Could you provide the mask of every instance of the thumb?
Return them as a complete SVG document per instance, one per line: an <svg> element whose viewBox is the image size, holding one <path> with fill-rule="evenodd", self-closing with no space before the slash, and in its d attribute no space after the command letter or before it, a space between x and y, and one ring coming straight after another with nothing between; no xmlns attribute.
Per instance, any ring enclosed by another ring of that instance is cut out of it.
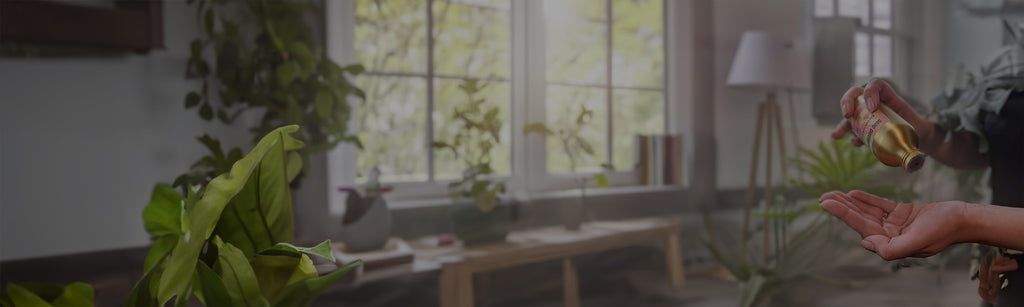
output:
<svg viewBox="0 0 1024 307"><path fill-rule="evenodd" d="M887 260L894 260L904 257L894 249L890 238L882 235L871 235L866 237L861 241L861 245L865 248L874 252L884 259Z"/></svg>
<svg viewBox="0 0 1024 307"><path fill-rule="evenodd" d="M991 271L998 273L1004 273L1017 270L1019 266L1015 259L1003 260L996 259L990 268Z"/></svg>

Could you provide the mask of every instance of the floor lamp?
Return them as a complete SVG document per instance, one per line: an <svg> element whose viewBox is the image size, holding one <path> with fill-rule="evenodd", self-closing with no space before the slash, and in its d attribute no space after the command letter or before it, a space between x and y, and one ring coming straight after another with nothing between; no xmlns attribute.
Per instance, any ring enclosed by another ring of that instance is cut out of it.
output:
<svg viewBox="0 0 1024 307"><path fill-rule="evenodd" d="M743 219L741 255L746 258L748 240L747 235L750 229L750 213L755 202L756 180L761 153L760 149L762 140L764 140L765 167L763 200L765 204L765 210L771 208L773 202L772 183L773 137L778 139L778 156L784 181L786 177L785 150L785 138L782 132L781 112L775 98L779 90L808 90L810 86L808 58L798 39L760 31L746 31L742 36L727 81L728 86L760 89L766 93L765 100L758 104L756 124L754 134L754 147L752 151L750 173ZM770 241L770 219L766 216L764 221L762 261L765 266L768 262Z"/></svg>

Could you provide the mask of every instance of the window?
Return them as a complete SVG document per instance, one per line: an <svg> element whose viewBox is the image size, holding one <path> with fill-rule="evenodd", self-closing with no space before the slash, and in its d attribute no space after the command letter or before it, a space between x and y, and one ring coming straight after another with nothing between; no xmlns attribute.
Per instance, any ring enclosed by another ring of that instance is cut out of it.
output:
<svg viewBox="0 0 1024 307"><path fill-rule="evenodd" d="M353 57L368 69L357 81L368 97L359 104L355 119L364 148L357 157L358 183L366 180L364 174L375 165L382 171L381 181L400 184L396 192L414 190L419 195L442 196L444 182L461 176L461 167L447 152L430 149L431 141L445 139L458 127L449 121L453 107L465 99L456 87L464 78L477 78L489 83L481 98L500 108L504 124L501 148L495 151L492 163L499 176L544 184L510 186L514 189L566 189L568 162L555 140L528 142L521 134L523 124L540 121L555 126L575 115L581 103L594 111L594 119L584 135L595 149L595 158L583 162L577 172L597 172L603 163L614 166L613 183L628 184L633 177L634 135L665 133L666 122L663 0L570 0L548 1L472 0L353 0Z"/></svg>
<svg viewBox="0 0 1024 307"><path fill-rule="evenodd" d="M664 68L662 21L662 0L639 0L627 1L561 0L543 2L546 31L546 120L549 125L569 121L581 104L594 111L595 121L585 136L597 151L596 157L582 162L581 169L598 170L601 164L610 164L617 170L628 170L633 168L635 150L633 144L635 134L661 134L665 131L663 78ZM547 172L567 172L569 163L555 140L547 140Z"/></svg>
<svg viewBox="0 0 1024 307"><path fill-rule="evenodd" d="M376 166L382 171L381 180L391 182L410 182L452 179L460 175L460 169L452 157L444 151L434 151L428 145L437 139L445 139L455 127L450 121L450 109L463 98L456 88L461 80L467 78L487 79L489 84L482 96L490 103L501 106L503 122L508 123L510 59L509 2L500 0L425 1L421 0L360 0L355 2L355 56L368 70L357 79L358 86L366 92L367 99L360 104L355 118L364 147L357 160L357 168L363 173ZM510 145L506 142L495 151L493 166L499 174L510 174ZM505 125L502 137L507 140L510 133L509 125Z"/></svg>
<svg viewBox="0 0 1024 307"><path fill-rule="evenodd" d="M894 49L893 38L897 37L893 25L893 15L894 7L891 0L815 0L815 17L854 17L860 19L861 28L855 35L855 49L854 70L857 77L894 77L893 65Z"/></svg>

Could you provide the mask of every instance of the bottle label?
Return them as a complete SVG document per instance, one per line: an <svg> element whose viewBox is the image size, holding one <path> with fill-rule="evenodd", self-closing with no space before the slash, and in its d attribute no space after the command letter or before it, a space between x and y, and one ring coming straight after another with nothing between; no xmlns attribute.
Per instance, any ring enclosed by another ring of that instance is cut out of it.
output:
<svg viewBox="0 0 1024 307"><path fill-rule="evenodd" d="M882 126L889 122L889 118L879 110L872 113L867 110L866 103L858 103L855 112L856 116L850 120L853 130L857 137L861 139L866 144L871 146L871 142L875 135Z"/></svg>

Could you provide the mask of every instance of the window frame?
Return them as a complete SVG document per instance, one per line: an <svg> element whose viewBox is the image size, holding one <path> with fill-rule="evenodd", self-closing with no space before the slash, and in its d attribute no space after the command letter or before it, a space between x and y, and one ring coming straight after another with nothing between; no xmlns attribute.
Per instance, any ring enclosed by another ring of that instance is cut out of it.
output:
<svg viewBox="0 0 1024 307"><path fill-rule="evenodd" d="M543 6L539 1L510 1L509 32L510 42L510 104L509 109L511 174L504 176L496 176L492 178L505 181L508 195L518 198L526 198L553 191L577 188L574 179L579 176L593 176L594 172L580 172L575 175L567 173L551 173L547 171L546 142L544 137L535 134L525 135L520 131L526 123L545 122L547 82L545 64L546 54ZM355 0L328 1L327 17L328 53L339 63L354 63ZM448 197L447 185L451 180L437 180L434 176L433 148L429 148L429 141L433 136L433 117L427 115L428 163L426 181L385 182L396 189L386 196L390 202L415 202ZM670 106L671 86L669 47L675 40L669 35L670 1L660 0L663 8L662 23L664 74L661 90L663 102L663 132L670 133L670 127L681 126L671 114L674 107ZM345 144L328 153L329 187L356 183L357 166L353 156L360 154L353 146ZM612 186L639 185L639 177L636 169L605 172ZM433 58L432 33L429 9L435 0L427 0L428 15L427 56ZM432 81L438 74L432 77L434 61L428 61L428 71L422 76L414 76L427 79L427 96L433 96ZM331 191L331 212L339 212L343 200ZM608 143L603 150L612 151L613 126L609 124L606 133ZM608 57L611 57L612 31L607 32ZM612 84L612 75L608 74L609 95L613 88L621 88ZM395 73L366 72L371 75L387 75ZM427 114L432 114L433 106L428 102ZM612 161L612 152L607 152L607 160ZM606 97L610 108L613 96ZM609 111L606 120L610 121L612 115ZM605 0L607 7L614 0ZM354 132L359 127L349 127Z"/></svg>
<svg viewBox="0 0 1024 307"><path fill-rule="evenodd" d="M867 35L867 44L868 56L867 61L868 71L867 75L858 75L854 69L854 83L864 83L875 77L881 77L894 80L898 84L907 84L910 68L907 61L909 57L907 53L914 37L905 30L906 26L905 21L910 12L907 1L889 0L890 8L889 29L875 27L874 22L875 14L874 10L875 0L859 0L867 3L866 10L867 24L861 23L855 34L862 34ZM875 36L887 36L890 40L890 71L888 76L878 76L875 71ZM840 15L840 0L814 0L811 5L817 6L819 1L832 2L831 12L828 16L819 14L816 7L811 10L814 18L831 18L835 17L854 18L861 20L861 16L854 16Z"/></svg>

